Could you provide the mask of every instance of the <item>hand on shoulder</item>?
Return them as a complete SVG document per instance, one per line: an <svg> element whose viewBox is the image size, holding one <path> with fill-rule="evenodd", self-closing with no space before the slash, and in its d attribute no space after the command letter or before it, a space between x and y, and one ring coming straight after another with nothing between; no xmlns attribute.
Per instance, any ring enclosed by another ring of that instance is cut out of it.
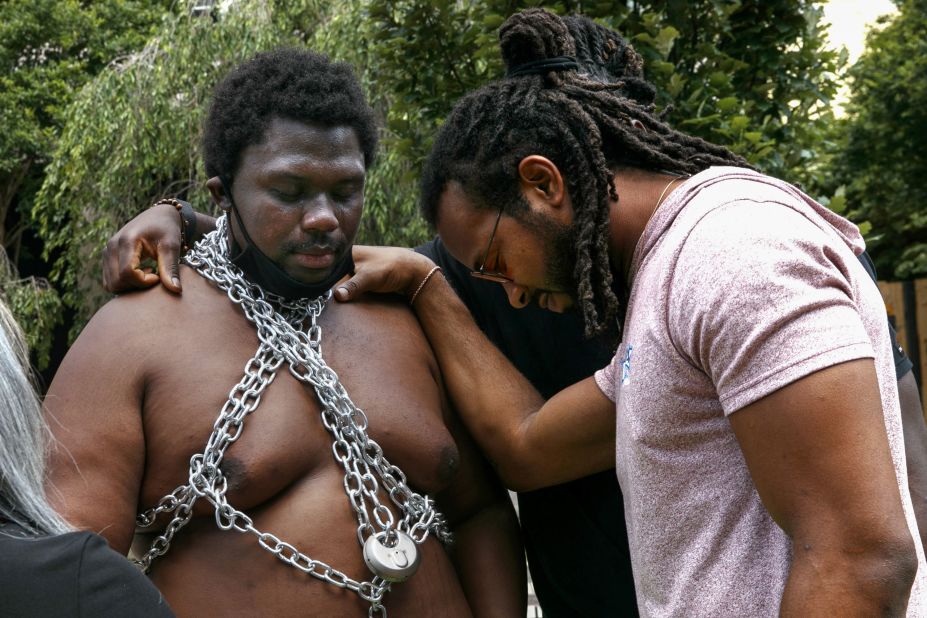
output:
<svg viewBox="0 0 927 618"><path fill-rule="evenodd" d="M435 266L434 262L427 257L407 248L391 247L376 247L356 245L352 248L355 265L355 274L350 278L336 287L334 294L336 300L343 302L355 300L367 292L380 293L397 293L411 299L419 285Z"/></svg>
<svg viewBox="0 0 927 618"><path fill-rule="evenodd" d="M160 283L173 293L180 293L179 260L181 252L180 231L180 222L175 206L160 202L136 216L108 240L103 252L103 283L106 290L115 293L147 288ZM157 262L157 274L141 267L144 260L153 260Z"/></svg>

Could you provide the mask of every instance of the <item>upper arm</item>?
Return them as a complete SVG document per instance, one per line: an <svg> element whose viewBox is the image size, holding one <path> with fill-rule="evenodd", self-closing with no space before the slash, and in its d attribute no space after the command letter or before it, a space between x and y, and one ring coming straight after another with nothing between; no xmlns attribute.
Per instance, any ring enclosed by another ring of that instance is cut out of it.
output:
<svg viewBox="0 0 927 618"><path fill-rule="evenodd" d="M447 419L448 427L457 447L459 466L452 482L435 496L452 527L465 520L481 510L508 501L508 496L483 454L476 446L463 424L452 412Z"/></svg>
<svg viewBox="0 0 927 618"><path fill-rule="evenodd" d="M885 427L875 368L871 359L858 359L822 369L782 388L731 414L729 419L761 499L774 519L792 539L796 547L818 551L844 550L859 551L886 541L904 543L908 534Z"/></svg>
<svg viewBox="0 0 927 618"><path fill-rule="evenodd" d="M92 319L68 353L53 380L44 403L47 419L54 438L49 459L49 497L53 505L75 526L101 533L119 552L128 552L134 530L134 522L145 459L145 447L141 410L143 385L138 364L140 360L131 346L132 335L125 332L121 311L111 303Z"/></svg>
<svg viewBox="0 0 927 618"><path fill-rule="evenodd" d="M511 505L506 491L501 484L485 455L479 448L449 400L438 364L429 347L426 363L435 384L436 405L440 407L445 424L456 446L458 467L452 481L435 496L452 527L468 519L483 509L500 505L511 509Z"/></svg>
<svg viewBox="0 0 927 618"><path fill-rule="evenodd" d="M669 305L671 337L680 351L708 377L738 439L758 492L771 515L799 547L828 539L859 548L872 539L907 535L888 437L869 333L862 312L875 309L856 281L865 275L849 247L796 210L781 204L745 202L717 208L695 225L678 256Z"/></svg>

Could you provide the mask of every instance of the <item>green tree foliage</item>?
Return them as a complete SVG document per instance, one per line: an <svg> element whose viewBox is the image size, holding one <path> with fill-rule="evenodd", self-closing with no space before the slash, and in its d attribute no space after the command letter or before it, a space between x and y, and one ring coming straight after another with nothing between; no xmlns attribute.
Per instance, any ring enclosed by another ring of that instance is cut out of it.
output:
<svg viewBox="0 0 927 618"><path fill-rule="evenodd" d="M299 42L355 65L383 124L383 146L379 160L369 177L362 242L411 245L429 236L417 213L416 180L433 135L459 96L503 74L496 31L507 15L524 7L542 5L559 13L582 12L624 32L646 58L650 77L660 88L659 106L675 103L667 119L687 130L731 147L765 170L796 181L813 182L816 156L840 58L824 48L818 3L810 0L737 0L569 2L543 3L494 0L461 3L456 0L345 0L335 3L303 2L237 2L214 21L176 16L162 27L168 34L154 39L145 51L102 73L68 110L66 130L34 211L50 251L62 251L55 273L66 291L66 300L88 317L103 298L98 282L99 253L108 234L158 196L183 193L201 208L206 204L204 191L188 191L203 182L198 153L199 127L209 90L230 64L270 46Z"/></svg>
<svg viewBox="0 0 927 618"><path fill-rule="evenodd" d="M4 256L0 276L0 286L35 351L41 367L47 360L51 331L61 316L61 302L55 290L44 280L31 277L19 279L15 263L21 256L21 241L28 217L17 216L29 212L62 126L64 114L75 93L114 59L142 46L155 30L171 0L103 0L90 3L73 0L4 0L0 5L0 245L10 253L14 264L9 264Z"/></svg>
<svg viewBox="0 0 927 618"><path fill-rule="evenodd" d="M20 278L15 268L10 262L4 249L0 246L0 295L24 329L27 344L38 368L43 369L48 366L52 342L49 335L59 322L61 312L63 308L61 299L45 278L30 277Z"/></svg>
<svg viewBox="0 0 927 618"><path fill-rule="evenodd" d="M141 47L154 30L169 2L108 1L83 3L72 0L6 0L0 4L0 208L4 214L23 184L41 173L41 168L49 157L61 124L62 115L77 89L98 73L114 58Z"/></svg>
<svg viewBox="0 0 927 618"><path fill-rule="evenodd" d="M582 2L519 2L496 0L460 3L453 0L356 0L344 3L326 28L315 33L313 44L362 68L371 95L385 115L384 156L368 197L367 240L373 242L412 243L425 237L415 213L415 178L436 130L457 98L489 80L503 76L496 31L509 13L531 6L542 6L559 13L581 12L623 32L645 57L649 78L660 88L659 105L673 104L667 120L685 130L730 147L769 173L816 188L820 183L821 148L828 146L825 130L832 117L829 104L836 91L836 77L844 61L838 53L825 48L819 1L697 0Z"/></svg>
<svg viewBox="0 0 927 618"><path fill-rule="evenodd" d="M195 16L183 7L165 18L157 35L141 50L110 66L83 89L66 112L67 121L34 208L33 218L48 255L57 255L51 277L64 291L64 302L79 310L80 326L107 298L100 283L101 252L107 238L120 226L159 197L171 194L189 198L198 209L209 211L208 195L199 189L205 181L200 154L201 124L213 86L230 67L259 51L282 45L303 43L301 25L317 21L321 2L278 2L288 8L284 12L273 2L236 3L227 13Z"/></svg>
<svg viewBox="0 0 927 618"><path fill-rule="evenodd" d="M845 199L851 218L868 220L874 229L868 243L881 275L903 279L927 276L927 187L923 184L927 174L927 67L927 0L905 0L899 3L900 11L869 33L863 55L850 70L850 99L846 109L847 116L838 129L844 142L834 162L836 182L846 186Z"/></svg>

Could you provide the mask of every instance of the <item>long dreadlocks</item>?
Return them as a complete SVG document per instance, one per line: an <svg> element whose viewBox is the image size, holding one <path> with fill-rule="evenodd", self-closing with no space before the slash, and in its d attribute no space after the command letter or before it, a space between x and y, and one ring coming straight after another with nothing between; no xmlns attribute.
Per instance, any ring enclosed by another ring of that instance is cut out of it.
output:
<svg viewBox="0 0 927 618"><path fill-rule="evenodd" d="M749 167L745 160L726 149L670 128L654 111L655 88L643 78L643 60L622 36L582 16L559 17L542 9L531 9L512 15L500 28L500 48L509 73L527 63L565 56L575 58L579 68L521 75L496 81L460 99L438 133L422 175L422 210L427 220L434 226L440 197L451 180L459 183L476 207L497 209L516 217L525 214L529 208L518 187L518 163L531 153L548 157L562 172L573 203L576 262L573 273L587 337L604 331L621 312L621 304L614 290L608 253L609 199L619 200L613 181L614 169L621 166L680 174L694 174L716 164Z"/></svg>

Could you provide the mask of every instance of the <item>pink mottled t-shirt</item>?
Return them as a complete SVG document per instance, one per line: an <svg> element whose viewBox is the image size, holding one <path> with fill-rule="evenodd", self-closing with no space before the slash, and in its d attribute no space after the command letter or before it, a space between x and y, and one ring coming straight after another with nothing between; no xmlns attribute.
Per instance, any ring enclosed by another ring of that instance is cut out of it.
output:
<svg viewBox="0 0 927 618"><path fill-rule="evenodd" d="M910 530L918 546L919 570L909 604L908 616L927 616L927 570L908 491L900 410L884 305L878 290L855 256L865 248L857 228L784 182L741 168L715 167L698 174L677 188L653 215L638 243L631 266L632 287L623 339L611 364L594 376L599 386L616 405L616 470L623 493L638 602L643 616L777 616L791 558L790 542L762 505L727 416L788 384L828 366L863 357L875 359L892 456Z"/></svg>

